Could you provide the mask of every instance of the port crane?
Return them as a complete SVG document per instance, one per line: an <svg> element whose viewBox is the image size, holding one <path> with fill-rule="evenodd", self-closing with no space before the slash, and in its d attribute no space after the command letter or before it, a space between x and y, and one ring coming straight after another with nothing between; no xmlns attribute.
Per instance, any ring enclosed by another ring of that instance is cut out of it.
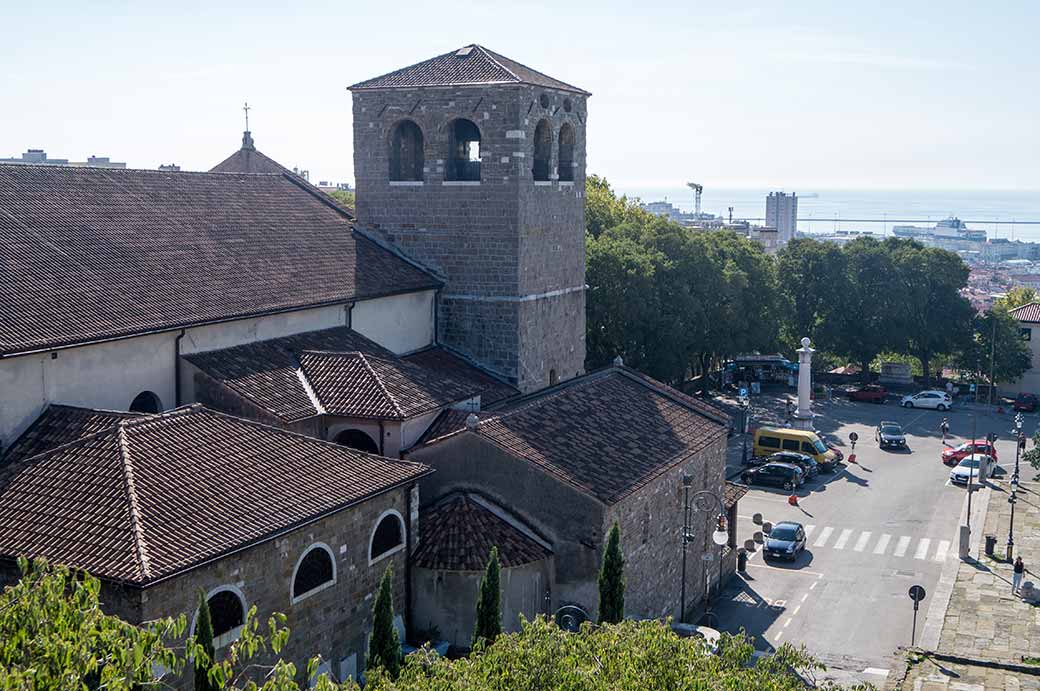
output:
<svg viewBox="0 0 1040 691"><path fill-rule="evenodd" d="M690 182L686 185L695 192L695 215L699 218L701 214L701 199L703 188L701 184Z"/></svg>

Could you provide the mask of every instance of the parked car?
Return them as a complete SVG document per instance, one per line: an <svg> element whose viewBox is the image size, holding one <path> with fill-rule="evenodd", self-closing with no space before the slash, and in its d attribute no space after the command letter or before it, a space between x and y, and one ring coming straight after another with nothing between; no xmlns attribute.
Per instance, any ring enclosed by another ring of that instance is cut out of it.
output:
<svg viewBox="0 0 1040 691"><path fill-rule="evenodd" d="M764 558L781 558L793 560L805 549L806 537L803 526L798 522L783 521L774 526L765 541Z"/></svg>
<svg viewBox="0 0 1040 691"><path fill-rule="evenodd" d="M797 466L785 463L768 463L762 466L744 471L741 476L743 482L748 485L759 484L777 486L789 491L794 489L804 483L804 472Z"/></svg>
<svg viewBox="0 0 1040 691"><path fill-rule="evenodd" d="M717 654L721 637L721 633L717 630L707 626L675 622L670 625L672 630L679 638L698 638L704 642L709 652Z"/></svg>
<svg viewBox="0 0 1040 691"><path fill-rule="evenodd" d="M1036 412L1038 405L1038 400L1037 396L1031 393L1019 393L1016 398L1013 404L1013 411L1030 412Z"/></svg>
<svg viewBox="0 0 1040 691"><path fill-rule="evenodd" d="M817 477L819 473L819 464L810 456L800 453L788 451L783 451L770 455L765 459L766 463L774 462L781 463L787 463L799 467L803 472L806 479L811 479Z"/></svg>
<svg viewBox="0 0 1040 691"><path fill-rule="evenodd" d="M975 440L966 442L956 447L946 449L942 452L941 459L944 464L952 466L957 464L963 459L974 454L983 454L991 457L994 461L998 460L997 450L994 445L987 440Z"/></svg>
<svg viewBox="0 0 1040 691"><path fill-rule="evenodd" d="M988 476L993 464L993 459L987 455L981 454L974 454L961 460L958 464L950 473L950 479L953 484L962 485L967 485L970 477L973 484Z"/></svg>
<svg viewBox="0 0 1040 691"><path fill-rule="evenodd" d="M897 422L891 421L881 421L876 428L875 437L880 449L891 448L906 448L906 440L904 432L902 428Z"/></svg>
<svg viewBox="0 0 1040 691"><path fill-rule="evenodd" d="M935 409L941 411L948 410L952 404L952 398L946 391L930 390L916 394L904 396L901 400L901 406L908 408L918 408Z"/></svg>
<svg viewBox="0 0 1040 691"><path fill-rule="evenodd" d="M878 404L883 403L887 395L887 390L883 387L879 385L869 385L848 391L848 398L853 401L868 402Z"/></svg>
<svg viewBox="0 0 1040 691"><path fill-rule="evenodd" d="M826 445L813 431L784 428L759 427L755 430L753 441L753 454L757 457L765 458L774 453L785 451L791 451L811 456L819 465L820 469L830 472L836 469L836 464L842 460L842 455L835 449Z"/></svg>

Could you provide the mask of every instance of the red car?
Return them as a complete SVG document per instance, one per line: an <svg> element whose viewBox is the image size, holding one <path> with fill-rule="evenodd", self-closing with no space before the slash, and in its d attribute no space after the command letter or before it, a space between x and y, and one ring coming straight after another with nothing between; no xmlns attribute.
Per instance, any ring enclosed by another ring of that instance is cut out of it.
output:
<svg viewBox="0 0 1040 691"><path fill-rule="evenodd" d="M1038 400L1036 395L1029 393L1019 393L1016 398L1013 404L1013 411L1030 412L1035 412L1038 405Z"/></svg>
<svg viewBox="0 0 1040 691"><path fill-rule="evenodd" d="M990 456L995 463L997 460L997 452L995 446L986 440L976 440L974 444L971 442L966 442L956 447L947 449L942 452L941 460L946 465L952 466L956 465L967 456L974 454L982 454Z"/></svg>
<svg viewBox="0 0 1040 691"><path fill-rule="evenodd" d="M884 401L887 395L887 391L884 387L876 385L868 385L863 387L849 391L848 398L854 401L868 402L880 404Z"/></svg>

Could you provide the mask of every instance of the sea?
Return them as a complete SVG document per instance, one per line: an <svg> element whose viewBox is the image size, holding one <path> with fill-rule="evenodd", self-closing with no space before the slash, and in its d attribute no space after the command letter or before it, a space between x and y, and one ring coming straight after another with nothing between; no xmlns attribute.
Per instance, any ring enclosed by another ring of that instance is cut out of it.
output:
<svg viewBox="0 0 1040 691"><path fill-rule="evenodd" d="M892 225L934 226L935 222L953 215L966 222L969 228L987 231L988 237L1040 243L1040 190L891 190L795 189L783 191L798 193L799 230L816 234L829 234L839 231L869 231L878 235L892 235ZM766 197L771 189L736 189L712 188L706 185L702 195L702 211L729 218L729 207L733 207L733 220L746 219L761 223L765 215ZM615 187L615 192L647 202L667 200L684 211L694 211L694 191L679 184L673 188L657 187Z"/></svg>

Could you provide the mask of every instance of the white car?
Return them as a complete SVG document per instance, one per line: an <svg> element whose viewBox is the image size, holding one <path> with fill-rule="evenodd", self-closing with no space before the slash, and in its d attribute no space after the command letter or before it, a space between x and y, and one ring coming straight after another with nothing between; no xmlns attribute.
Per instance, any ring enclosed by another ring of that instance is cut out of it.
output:
<svg viewBox="0 0 1040 691"><path fill-rule="evenodd" d="M941 411L948 410L952 405L952 398L947 392L935 390L930 390L911 395L904 396L899 404L906 408L920 408L935 409Z"/></svg>
<svg viewBox="0 0 1040 691"><path fill-rule="evenodd" d="M970 477L973 485L979 482L990 474L993 462L990 456L982 454L973 454L962 459L958 465L954 467L950 474L950 481L954 484L967 486Z"/></svg>

